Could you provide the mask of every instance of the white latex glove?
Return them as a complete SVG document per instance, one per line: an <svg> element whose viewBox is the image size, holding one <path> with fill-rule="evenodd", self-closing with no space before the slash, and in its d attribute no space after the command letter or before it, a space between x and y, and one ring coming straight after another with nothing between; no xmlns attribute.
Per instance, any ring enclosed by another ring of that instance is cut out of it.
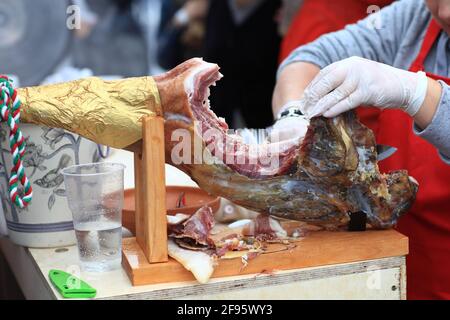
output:
<svg viewBox="0 0 450 320"><path fill-rule="evenodd" d="M269 137L270 142L274 143L283 141L303 139L306 134L309 124L309 120L304 116L299 117L289 117L283 118L277 121L273 126L270 132Z"/></svg>
<svg viewBox="0 0 450 320"><path fill-rule="evenodd" d="M418 112L425 99L427 88L427 78L424 72L415 73L399 69L380 63L358 57L352 57L332 64L322 70L311 83L304 92L302 111L310 118L321 115L328 117L332 117L361 105L367 105L382 108L395 108L402 109L412 117Z"/></svg>

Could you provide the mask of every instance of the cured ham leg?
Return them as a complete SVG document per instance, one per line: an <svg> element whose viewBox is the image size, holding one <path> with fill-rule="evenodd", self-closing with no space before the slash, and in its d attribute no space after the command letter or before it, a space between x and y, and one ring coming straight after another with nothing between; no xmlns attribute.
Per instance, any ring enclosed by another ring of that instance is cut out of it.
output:
<svg viewBox="0 0 450 320"><path fill-rule="evenodd" d="M247 208L278 217L302 221L332 229L346 226L349 220L349 213L364 210L367 214L369 223L375 228L389 228L395 225L401 215L412 205L419 185L404 170L381 175L377 163L376 142L372 131L360 123L354 113L349 112L333 119L317 118L312 119L304 141L286 145L261 145L256 153L237 136L227 134L228 127L224 120L216 117L210 108L208 99L209 87L221 78L218 66L198 59L192 59L165 74L155 78L161 100L165 121L166 160L191 176L201 188L215 195L219 195ZM189 132L191 140L189 154L178 155L173 152L180 142L173 135L181 129ZM207 133L212 130L219 135L215 141L219 148L208 148L212 142ZM195 149L195 141L200 141L203 152L199 156Z"/></svg>
<svg viewBox="0 0 450 320"><path fill-rule="evenodd" d="M140 119L144 116L160 115L165 118L165 143L166 161L184 171L205 190L212 194L221 196L252 210L274 216L306 222L332 229L347 225L350 212L366 211L369 223L375 228L391 228L413 203L419 185L404 170L381 175L377 163L376 144L373 133L359 122L354 113L346 113L333 119L317 118L312 119L304 140L280 144L261 144L256 149L244 143L240 137L229 133L227 124L211 111L208 99L210 87L221 78L218 66L196 58L187 61L165 74L158 76L109 81L91 78L58 85L20 89L19 94L23 101L23 121L67 129L97 142L119 148L132 149L141 137Z"/></svg>

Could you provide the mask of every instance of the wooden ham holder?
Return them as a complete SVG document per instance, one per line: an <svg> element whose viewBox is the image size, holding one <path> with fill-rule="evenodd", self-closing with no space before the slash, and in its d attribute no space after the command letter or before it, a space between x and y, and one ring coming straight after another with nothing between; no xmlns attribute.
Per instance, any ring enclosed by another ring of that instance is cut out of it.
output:
<svg viewBox="0 0 450 320"><path fill-rule="evenodd" d="M160 117L148 117L143 120L143 136L142 151L134 153L135 195L135 212L136 237L123 239L123 265L133 285L138 285L190 281L195 281L194 276L179 263L168 256L167 241L167 228L165 195L164 119ZM301 241L297 242L295 247L287 250L284 245L276 244L269 245L268 253L263 254L248 263L248 267L243 268L241 257L230 259L219 259L218 263L213 274L213 278L263 273L268 271L287 270L355 262L400 256L408 254L408 238L392 229L382 231L348 232L313 232Z"/></svg>

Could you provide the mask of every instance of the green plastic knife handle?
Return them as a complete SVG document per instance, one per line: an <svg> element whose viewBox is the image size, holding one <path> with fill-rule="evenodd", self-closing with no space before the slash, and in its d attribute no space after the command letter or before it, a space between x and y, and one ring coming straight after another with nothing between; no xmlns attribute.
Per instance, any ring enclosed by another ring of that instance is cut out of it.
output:
<svg viewBox="0 0 450 320"><path fill-rule="evenodd" d="M52 283L57 289L64 298L91 298L96 296L96 289L92 287L88 284L82 280L69 273L59 270L53 269L49 271L49 278Z"/></svg>

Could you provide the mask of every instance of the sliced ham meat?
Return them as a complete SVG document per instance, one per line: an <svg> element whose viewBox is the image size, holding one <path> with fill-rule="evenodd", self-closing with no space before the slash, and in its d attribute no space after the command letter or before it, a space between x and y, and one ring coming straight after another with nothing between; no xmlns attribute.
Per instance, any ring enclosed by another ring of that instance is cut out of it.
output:
<svg viewBox="0 0 450 320"><path fill-rule="evenodd" d="M175 242L184 247L198 250L203 249L214 249L214 242L210 237L210 232L214 225L214 217L211 207L205 206L201 208L193 215L186 220L176 224L168 224L168 231L169 237L177 239Z"/></svg>

